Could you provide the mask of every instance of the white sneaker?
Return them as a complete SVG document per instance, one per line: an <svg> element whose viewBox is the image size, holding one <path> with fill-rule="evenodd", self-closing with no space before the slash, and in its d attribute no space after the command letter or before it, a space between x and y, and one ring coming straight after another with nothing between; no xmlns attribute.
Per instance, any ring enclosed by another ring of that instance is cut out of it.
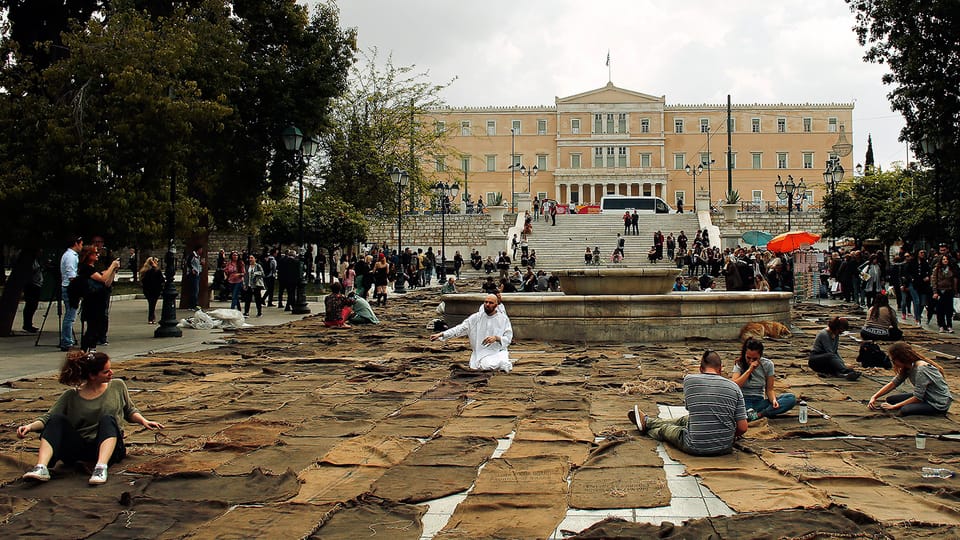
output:
<svg viewBox="0 0 960 540"><path fill-rule="evenodd" d="M108 474L106 465L97 465L94 470L88 482L88 483L92 485L96 485L105 484L107 481Z"/></svg>
<svg viewBox="0 0 960 540"><path fill-rule="evenodd" d="M37 464L34 468L22 475L22 479L29 479L38 481L45 482L50 480L50 474L48 469L46 465Z"/></svg>

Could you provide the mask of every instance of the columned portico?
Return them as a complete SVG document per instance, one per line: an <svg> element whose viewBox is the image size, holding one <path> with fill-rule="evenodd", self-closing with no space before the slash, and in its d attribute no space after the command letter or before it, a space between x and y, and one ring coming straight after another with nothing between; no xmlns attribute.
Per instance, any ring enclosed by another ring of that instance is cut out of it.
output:
<svg viewBox="0 0 960 540"><path fill-rule="evenodd" d="M587 175L584 170L559 169L554 172L554 198L562 204L575 203L585 205L598 205L602 197L609 194L629 196L656 196L666 199L667 174L665 170L655 171L619 171L615 173L598 175L591 170Z"/></svg>

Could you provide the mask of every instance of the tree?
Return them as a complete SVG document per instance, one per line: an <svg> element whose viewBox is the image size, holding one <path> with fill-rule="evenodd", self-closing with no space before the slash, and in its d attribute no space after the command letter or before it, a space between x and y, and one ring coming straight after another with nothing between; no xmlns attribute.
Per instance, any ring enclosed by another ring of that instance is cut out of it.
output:
<svg viewBox="0 0 960 540"><path fill-rule="evenodd" d="M406 169L410 177L410 204L426 193L429 182L421 165L422 160L451 154L445 142L447 134L429 122L430 110L444 105L438 94L451 83L437 85L428 81L426 73L414 72L415 66L397 67L389 56L382 68L378 66L377 49L364 55L363 62L352 69L348 89L334 104L331 117L334 121L332 128L322 139L324 159L320 165L321 175L325 180L322 188L327 194L341 199L359 209L384 214L396 213L396 189L388 175L395 166Z"/></svg>

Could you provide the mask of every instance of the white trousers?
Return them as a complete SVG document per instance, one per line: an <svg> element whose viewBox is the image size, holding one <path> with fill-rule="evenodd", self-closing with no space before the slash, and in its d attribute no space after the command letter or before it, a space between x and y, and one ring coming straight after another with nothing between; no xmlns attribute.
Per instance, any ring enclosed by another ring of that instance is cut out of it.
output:
<svg viewBox="0 0 960 540"><path fill-rule="evenodd" d="M504 350L480 359L476 364L471 363L471 369L480 370L494 370L508 372L512 370L512 363L508 356L508 351Z"/></svg>

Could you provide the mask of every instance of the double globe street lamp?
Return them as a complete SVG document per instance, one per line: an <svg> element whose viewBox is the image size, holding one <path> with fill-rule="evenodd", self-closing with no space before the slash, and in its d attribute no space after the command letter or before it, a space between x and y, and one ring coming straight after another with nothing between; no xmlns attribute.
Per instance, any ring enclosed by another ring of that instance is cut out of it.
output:
<svg viewBox="0 0 960 540"><path fill-rule="evenodd" d="M403 277L404 273L401 267L403 262L402 231L402 195L404 190L409 184L409 176L407 171L394 167L390 174L391 179L397 188L397 232L398 236L397 247L397 263L396 276L394 288L394 293L405 293L404 281Z"/></svg>
<svg viewBox="0 0 960 540"><path fill-rule="evenodd" d="M299 171L298 183L299 187L298 208L299 266L295 301L292 307L293 314L309 314L310 310L307 304L305 291L306 285L306 269L307 265L306 258L307 249L304 235L303 216L304 194L303 182L305 171L310 159L315 155L319 145L319 138L315 136L305 137L299 129L291 125L282 132L281 136L285 149L294 153L296 158Z"/></svg>
<svg viewBox="0 0 960 540"><path fill-rule="evenodd" d="M836 211L837 207L836 192L836 188L842 180L844 175L844 170L837 155L826 161L825 169L822 175L825 183L830 190L831 198L830 218L831 220L831 245L835 251L837 234L836 225Z"/></svg>
<svg viewBox="0 0 960 540"><path fill-rule="evenodd" d="M445 215L450 212L452 201L458 196L460 188L459 184L455 183L451 184L450 183L438 182L431 188L434 196L439 198L442 223L441 240L440 266L443 270L444 276L446 272L445 262L446 260L445 241Z"/></svg>
<svg viewBox="0 0 960 540"><path fill-rule="evenodd" d="M792 228L792 223L791 219L794 202L794 193L805 193L806 187L801 176L799 185L795 183L791 175L788 175L788 179L786 183L783 182L780 175L777 175L778 180L775 184L775 191L778 197L782 200L786 200L788 208L788 233Z"/></svg>
<svg viewBox="0 0 960 540"><path fill-rule="evenodd" d="M538 166L534 165L531 169L527 170L525 166L521 165L519 169L520 174L527 177L528 183L527 193L531 193L531 181L532 177L536 176L539 170Z"/></svg>
<svg viewBox="0 0 960 540"><path fill-rule="evenodd" d="M684 170L688 176L693 176L693 184L694 206L694 210L696 213L696 180L697 176L702 175L704 168L702 163L693 168L690 164L685 165Z"/></svg>

